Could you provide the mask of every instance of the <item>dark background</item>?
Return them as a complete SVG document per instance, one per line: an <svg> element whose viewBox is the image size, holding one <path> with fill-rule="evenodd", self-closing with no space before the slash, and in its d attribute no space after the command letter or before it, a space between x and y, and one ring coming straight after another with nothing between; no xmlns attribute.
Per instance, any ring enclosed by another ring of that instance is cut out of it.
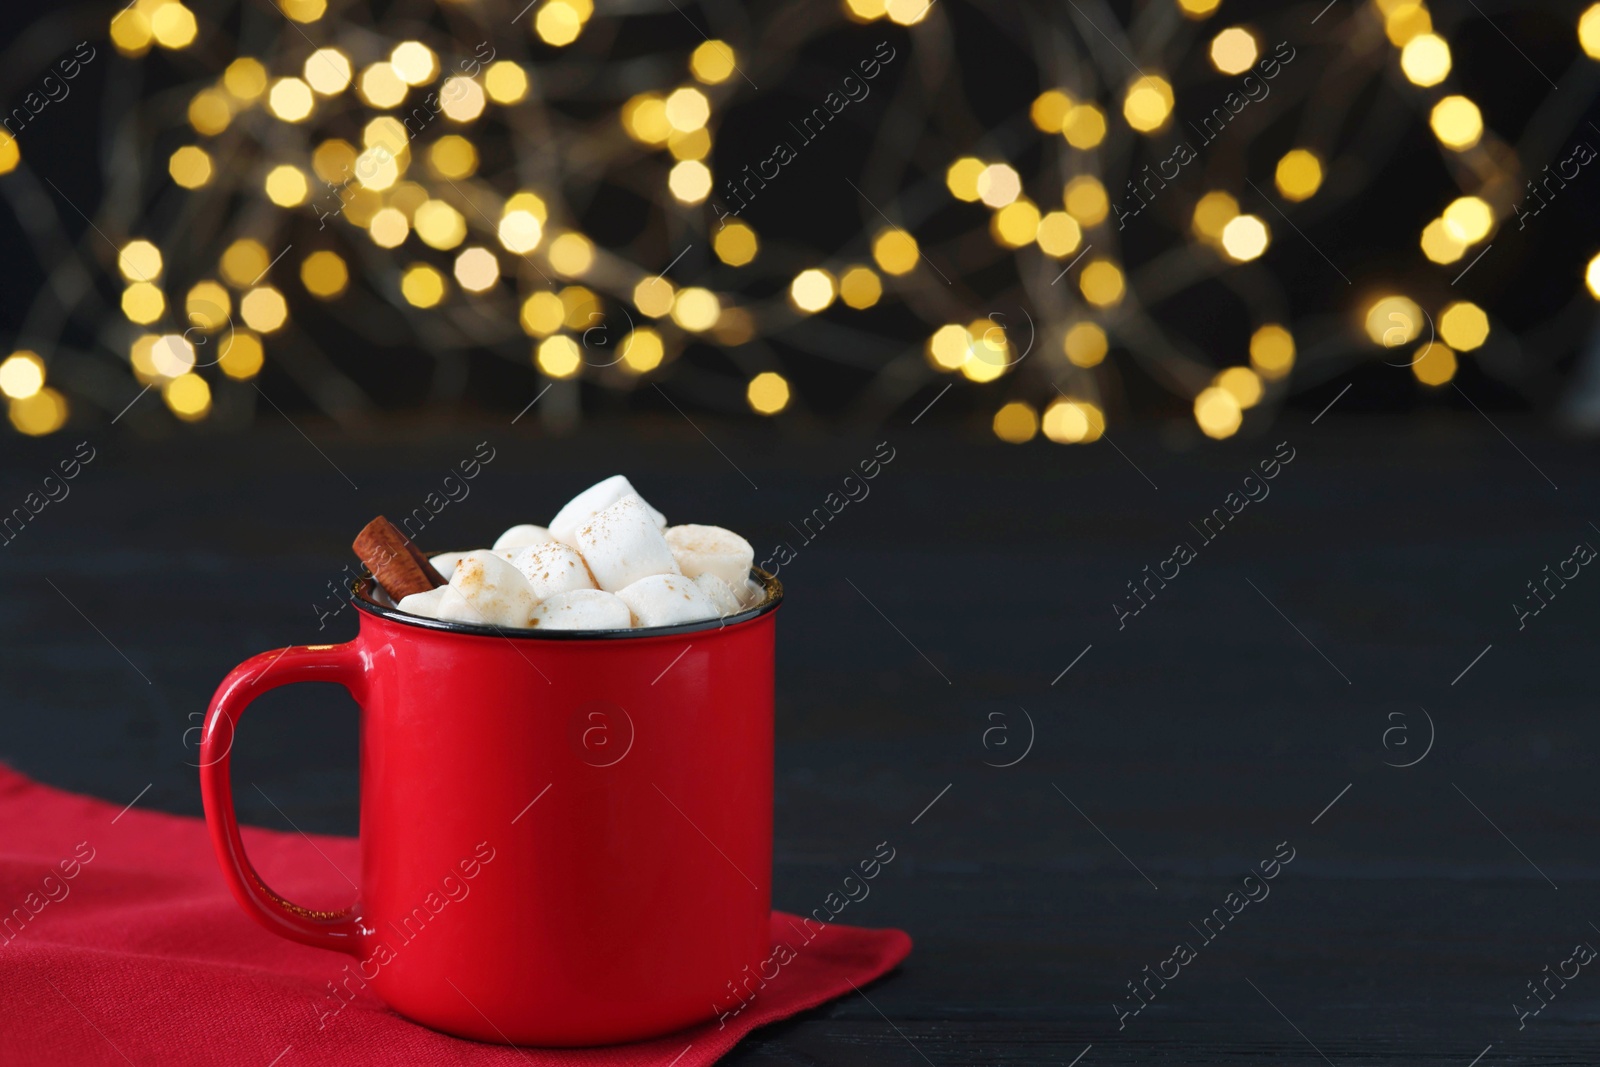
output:
<svg viewBox="0 0 1600 1067"><path fill-rule="evenodd" d="M533 392L526 363L466 352L467 387L448 403L431 392L432 358L411 352L416 376L355 427L326 419L269 360L262 382L295 423L264 407L244 432L178 425L159 408L117 425L85 404L66 431L41 440L0 437L7 507L86 438L99 456L0 556L0 676L6 680L0 760L59 787L164 810L199 815L193 728L225 671L259 650L353 635L348 609L319 631L317 613L359 527L378 512L408 510L482 440L498 458L426 531L427 550L482 544L513 522L542 522L582 486L621 470L671 519L713 522L744 533L762 555L884 440L897 458L786 571L779 627L776 907L808 912L881 840L899 855L845 922L906 928L917 946L899 971L857 995L756 1033L730 1063L1074 1063L1185 1064L1470 1064L1592 1062L1600 992L1580 978L1521 1032L1512 1005L1581 941L1598 942L1593 681L1596 595L1586 570L1521 631L1512 604L1582 541L1600 545L1593 451L1559 416L1594 311L1579 279L1595 245L1594 198L1576 187L1521 238L1510 228L1475 271L1473 297L1532 340L1501 360L1464 359L1459 389L1427 391L1362 348L1312 363L1283 412L1254 412L1233 440L1204 442L1181 403L1128 369L1111 446L1000 445L987 423L1009 384L960 385L913 425L940 383L866 425L852 399L862 374L797 353L791 372L802 401L775 421L738 417L740 380L710 350L687 406L704 436L657 398L584 387L585 422L560 437L515 414ZM357 828L356 714L342 693L303 686L262 698L235 747L241 788L240 817L256 825L350 834ZM1366 280L1416 270L1415 230L1447 200L1425 119L1409 112L1350 207L1308 224L1308 234ZM1001 128L1040 88L1006 51L1042 9L941 2L975 64L972 113ZM1469 8L1439 4L1462 76L1494 129L1510 132L1547 88ZM1113 1005L1283 840L1297 858L1155 1003L1119 1032ZM1149 607L1120 630L1112 605L1283 441L1296 459ZM25 152L72 196L94 199L95 97L87 80ZM1306 315L1346 316L1354 298L1312 277L1321 261L1280 227L1269 259ZM1573 12L1488 10L1535 63L1556 71L1573 60ZM761 226L829 239L820 182L797 179L762 209ZM755 150L734 131L833 66L826 36L767 95L730 115L718 155ZM1237 348L1241 320L1204 293L1170 312L1172 327ZM0 322L15 322L38 277L23 254L4 256ZM352 374L387 363L397 352L348 338L333 346ZM103 8L55 6L48 15L103 34ZM915 347L921 338L884 308L880 344ZM1366 107L1397 110L1403 93L1378 83ZM652 32L688 32L668 10ZM1281 154L1264 132L1260 160Z"/></svg>

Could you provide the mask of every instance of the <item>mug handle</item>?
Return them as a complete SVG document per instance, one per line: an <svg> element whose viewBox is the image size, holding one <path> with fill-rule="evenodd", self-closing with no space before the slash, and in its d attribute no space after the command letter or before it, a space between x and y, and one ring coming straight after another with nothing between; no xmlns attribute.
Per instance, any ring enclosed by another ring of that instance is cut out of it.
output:
<svg viewBox="0 0 1600 1067"><path fill-rule="evenodd" d="M257 655L234 668L217 689L205 719L200 747L200 774L203 805L210 834L224 878L241 907L268 930L294 941L361 957L366 932L353 907L335 911L316 911L291 903L266 886L247 857L234 810L230 774L231 750L238 722L247 706L260 694L292 682L319 681L340 683L360 703L365 690L363 658L353 641L345 644L296 646Z"/></svg>

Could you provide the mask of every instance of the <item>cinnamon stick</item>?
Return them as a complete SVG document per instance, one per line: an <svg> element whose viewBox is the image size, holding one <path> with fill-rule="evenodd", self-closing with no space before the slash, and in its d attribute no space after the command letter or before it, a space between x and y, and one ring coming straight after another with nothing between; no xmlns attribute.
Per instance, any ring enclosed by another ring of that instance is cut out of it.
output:
<svg viewBox="0 0 1600 1067"><path fill-rule="evenodd" d="M380 515L364 527L352 544L352 548L378 582L396 602L406 596L426 591L446 584L446 580L400 529Z"/></svg>

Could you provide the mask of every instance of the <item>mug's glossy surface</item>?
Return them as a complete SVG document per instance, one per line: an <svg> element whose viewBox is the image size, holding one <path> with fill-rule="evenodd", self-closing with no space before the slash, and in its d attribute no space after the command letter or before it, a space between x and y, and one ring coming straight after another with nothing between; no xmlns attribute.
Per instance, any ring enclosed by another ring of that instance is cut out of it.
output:
<svg viewBox="0 0 1600 1067"><path fill-rule="evenodd" d="M359 962L349 970L396 1010L430 1027L478 1040L538 1045L591 1045L642 1039L707 1020L746 965L756 966L767 954L771 861L774 626L781 590L776 580L757 573L768 595L758 608L698 629L588 637L419 625L359 594L360 634L349 644L302 646L260 654L231 671L212 700L202 741L201 780L206 816L225 878L243 907L264 926L294 940L347 953ZM343 912L314 912L284 900L263 884L245 855L232 805L228 759L238 718L254 696L288 682L321 680L343 684L361 707L361 882L358 902Z"/></svg>

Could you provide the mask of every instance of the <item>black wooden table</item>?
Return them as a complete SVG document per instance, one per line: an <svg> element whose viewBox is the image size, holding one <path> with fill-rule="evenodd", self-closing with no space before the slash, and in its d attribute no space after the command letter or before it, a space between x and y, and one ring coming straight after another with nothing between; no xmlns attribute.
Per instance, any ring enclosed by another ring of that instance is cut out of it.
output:
<svg viewBox="0 0 1600 1067"><path fill-rule="evenodd" d="M572 490L622 470L669 516L743 530L762 551L790 542L779 650L776 905L809 912L884 840L897 858L839 921L906 928L917 946L902 969L864 992L756 1034L729 1063L1374 1064L1600 1063L1600 975L1542 984L1583 942L1600 946L1593 682L1600 580L1573 558L1577 544L1600 545L1590 447L1559 440L1530 423L1468 415L1372 422L1335 410L1316 424L1290 418L1262 437L1178 449L1155 433L1118 433L1116 447L1007 446L927 425L890 427L878 439L813 441L772 425L740 429L662 421L547 442L502 423L418 439L415 430L359 439L280 426L247 439L96 440L97 458L1 552L0 648L7 691L0 759L57 786L154 807L198 815L192 728L222 673L258 649L352 634L349 610L318 622L354 531L374 514L414 508L482 440L496 451L465 499L445 506L419 539L428 548L473 546L515 521L543 521ZM240 733L235 766L307 831L356 831L356 720L343 694L299 687L267 696ZM74 443L60 436L12 447L0 488L16 504ZM894 452L863 498L803 525L883 439ZM285 829L284 814L241 789L241 817ZM1245 481L1276 455L1275 478Z"/></svg>

